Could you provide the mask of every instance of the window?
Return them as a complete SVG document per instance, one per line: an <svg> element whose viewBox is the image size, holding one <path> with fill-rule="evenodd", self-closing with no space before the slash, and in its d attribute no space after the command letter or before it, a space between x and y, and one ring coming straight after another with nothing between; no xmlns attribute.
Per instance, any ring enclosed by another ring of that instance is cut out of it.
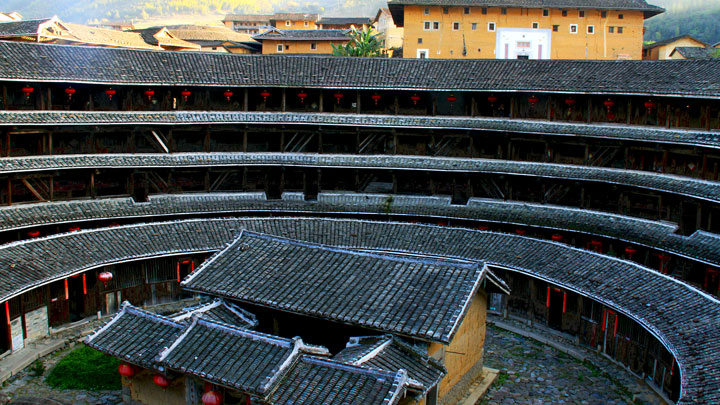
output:
<svg viewBox="0 0 720 405"><path fill-rule="evenodd" d="M464 14L470 14L470 7L465 7L464 10Z"/></svg>
<svg viewBox="0 0 720 405"><path fill-rule="evenodd" d="M307 27L309 26L309 22L308 21L304 21L304 26Z"/></svg>
<svg viewBox="0 0 720 405"><path fill-rule="evenodd" d="M448 14L449 12L449 7L443 7L443 14Z"/></svg>
<svg viewBox="0 0 720 405"><path fill-rule="evenodd" d="M286 21L285 24L285 26L290 26L292 25L291 22L292 21Z"/></svg>
<svg viewBox="0 0 720 405"><path fill-rule="evenodd" d="M496 25L494 22L489 22L488 25L488 31L493 32L495 31Z"/></svg>
<svg viewBox="0 0 720 405"><path fill-rule="evenodd" d="M277 47L277 51L278 53L282 53L284 50L284 45L280 44L278 44Z"/></svg>
<svg viewBox="0 0 720 405"><path fill-rule="evenodd" d="M584 18L585 16L585 11L583 10L579 10L579 18Z"/></svg>
<svg viewBox="0 0 720 405"><path fill-rule="evenodd" d="M472 23L471 25L471 29L474 30L478 29L477 28L477 23Z"/></svg>
<svg viewBox="0 0 720 405"><path fill-rule="evenodd" d="M549 15L549 9L543 9L543 14L541 14L545 17L548 17Z"/></svg>
<svg viewBox="0 0 720 405"><path fill-rule="evenodd" d="M533 22L532 25L532 29L538 29L539 27L539 23L535 22Z"/></svg>
<svg viewBox="0 0 720 405"><path fill-rule="evenodd" d="M607 12L605 11L601 11L601 18L606 18L607 16Z"/></svg>
<svg viewBox="0 0 720 405"><path fill-rule="evenodd" d="M562 15L563 17L567 17L568 13L567 10L562 10Z"/></svg>
<svg viewBox="0 0 720 405"><path fill-rule="evenodd" d="M424 10L424 15L430 15L430 11L429 7L426 7Z"/></svg>
<svg viewBox="0 0 720 405"><path fill-rule="evenodd" d="M507 8L501 8L501 15L507 15Z"/></svg>
<svg viewBox="0 0 720 405"><path fill-rule="evenodd" d="M618 27L617 29L617 33L620 34L624 33L623 32L623 27Z"/></svg>
<svg viewBox="0 0 720 405"><path fill-rule="evenodd" d="M608 32L610 33L614 33L615 30L613 29L616 27L611 26L608 28Z"/></svg>
<svg viewBox="0 0 720 405"><path fill-rule="evenodd" d="M481 10L481 14L486 15L487 13L487 8L485 7L484 6Z"/></svg>
<svg viewBox="0 0 720 405"><path fill-rule="evenodd" d="M418 39L417 43L420 44L424 43L423 42L423 39L422 38L418 38Z"/></svg>
<svg viewBox="0 0 720 405"><path fill-rule="evenodd" d="M314 43L314 42L310 44L310 49L313 50L317 50L317 43Z"/></svg>
<svg viewBox="0 0 720 405"><path fill-rule="evenodd" d="M453 22L453 30L458 31L460 27L460 23L458 22Z"/></svg>
<svg viewBox="0 0 720 405"><path fill-rule="evenodd" d="M618 19L624 19L624 15L622 14L618 14Z"/></svg>
<svg viewBox="0 0 720 405"><path fill-rule="evenodd" d="M425 59L428 57L428 53L429 53L427 49L418 49L417 52L417 58L420 59Z"/></svg>
<svg viewBox="0 0 720 405"><path fill-rule="evenodd" d="M424 27L423 29L427 31L431 30L431 22L429 21L425 21L424 23Z"/></svg>
<svg viewBox="0 0 720 405"><path fill-rule="evenodd" d="M575 34L578 32L578 25L576 24L570 24L569 29L570 27L570 33Z"/></svg>
<svg viewBox="0 0 720 405"><path fill-rule="evenodd" d="M440 23L436 21L434 22L433 23L433 30L439 30L440 28Z"/></svg>
<svg viewBox="0 0 720 405"><path fill-rule="evenodd" d="M553 32L558 32L559 30L559 25L553 25Z"/></svg>
<svg viewBox="0 0 720 405"><path fill-rule="evenodd" d="M595 33L594 28L594 26L592 25L588 25L587 28L587 34L593 34Z"/></svg>

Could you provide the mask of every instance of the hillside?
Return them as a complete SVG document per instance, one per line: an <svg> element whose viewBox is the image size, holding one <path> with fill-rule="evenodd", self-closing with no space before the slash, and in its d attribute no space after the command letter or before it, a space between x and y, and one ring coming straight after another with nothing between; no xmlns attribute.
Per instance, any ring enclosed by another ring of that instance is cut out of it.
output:
<svg viewBox="0 0 720 405"><path fill-rule="evenodd" d="M79 23L89 23L101 20L128 21L153 17L195 14L201 15L233 13L263 13L300 11L305 12L315 12L325 15L364 16L374 16L379 7L386 6L386 0L266 0L262 1L252 0L55 0L51 2L44 0L5 0L1 11L18 11L27 19L48 17L56 14L64 21Z"/></svg>
<svg viewBox="0 0 720 405"><path fill-rule="evenodd" d="M712 44L720 42L720 25L716 22L720 21L720 1L716 0L651 0L650 3L666 8L666 13L645 21L646 32L644 37L645 41L656 41L669 38L683 34L689 34L698 39Z"/></svg>

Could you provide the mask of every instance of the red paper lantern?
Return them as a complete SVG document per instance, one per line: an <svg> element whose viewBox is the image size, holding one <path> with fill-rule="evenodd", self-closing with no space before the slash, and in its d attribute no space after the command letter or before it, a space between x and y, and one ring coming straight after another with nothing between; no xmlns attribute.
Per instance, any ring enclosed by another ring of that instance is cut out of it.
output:
<svg viewBox="0 0 720 405"><path fill-rule="evenodd" d="M604 106L608 109L608 111L614 107L615 103L613 100L609 99L603 102Z"/></svg>
<svg viewBox="0 0 720 405"><path fill-rule="evenodd" d="M204 405L221 405L222 403L222 396L219 392L215 391L207 391L202 395L201 400Z"/></svg>
<svg viewBox="0 0 720 405"><path fill-rule="evenodd" d="M539 97L538 99L535 95L532 96L528 98L528 102L533 106L538 102L539 102Z"/></svg>
<svg viewBox="0 0 720 405"><path fill-rule="evenodd" d="M489 230L489 227L485 225L481 225L477 227L478 230L485 231Z"/></svg>
<svg viewBox="0 0 720 405"><path fill-rule="evenodd" d="M650 100L649 100L644 103L645 108L648 110L648 114L651 114L653 109L656 107L656 103Z"/></svg>
<svg viewBox="0 0 720 405"><path fill-rule="evenodd" d="M27 233L28 237L32 238L36 238L40 236L40 232L38 231L28 231Z"/></svg>
<svg viewBox="0 0 720 405"><path fill-rule="evenodd" d="M223 94L226 98L228 102L230 102L233 95L233 92L229 89L228 88Z"/></svg>
<svg viewBox="0 0 720 405"><path fill-rule="evenodd" d="M155 384L163 389L165 389L169 386L169 382L165 376L161 375L157 375L153 376L153 381Z"/></svg>
<svg viewBox="0 0 720 405"><path fill-rule="evenodd" d="M67 229L71 232L75 232L80 230L81 228L77 226L72 226L74 227L70 227Z"/></svg>
<svg viewBox="0 0 720 405"><path fill-rule="evenodd" d="M451 95L447 97L448 102L450 102L452 104L457 101L457 97L452 94Z"/></svg>
<svg viewBox="0 0 720 405"><path fill-rule="evenodd" d="M184 102L187 102L189 96L192 94L189 90L186 89L182 91L181 94L184 99Z"/></svg>
<svg viewBox="0 0 720 405"><path fill-rule="evenodd" d="M22 88L22 92L24 93L26 97L26 101L29 101L30 95L33 93L34 89L28 85Z"/></svg>
<svg viewBox="0 0 720 405"><path fill-rule="evenodd" d="M109 89L105 90L105 93L108 97L111 102L113 96L116 94L116 90L112 89Z"/></svg>
<svg viewBox="0 0 720 405"><path fill-rule="evenodd" d="M135 370L134 367L126 363L122 363L118 366L118 370L119 374L128 378L132 378L135 374Z"/></svg>
<svg viewBox="0 0 720 405"><path fill-rule="evenodd" d="M103 272L98 275L98 279L104 284L105 288L107 288L107 283L111 281L113 278L113 274L110 272Z"/></svg>
<svg viewBox="0 0 720 405"><path fill-rule="evenodd" d="M309 97L308 96L308 94L304 91L300 91L297 95L300 99L301 103L304 103L305 98Z"/></svg>
<svg viewBox="0 0 720 405"><path fill-rule="evenodd" d="M559 234L553 234L551 237L552 240L558 242L563 240L563 236Z"/></svg>
<svg viewBox="0 0 720 405"><path fill-rule="evenodd" d="M65 89L65 92L68 96L68 100L71 100L73 93L74 95L76 91L74 88L70 87L69 87Z"/></svg>
<svg viewBox="0 0 720 405"><path fill-rule="evenodd" d="M565 104L570 108L576 104L576 100L572 98L568 98L566 99L565 100Z"/></svg>
<svg viewBox="0 0 720 405"><path fill-rule="evenodd" d="M417 105L421 98L416 94L415 94L410 97L410 98L414 105Z"/></svg>
<svg viewBox="0 0 720 405"><path fill-rule="evenodd" d="M337 104L339 105L341 101L344 96L342 93L338 92L336 92L333 96L336 100Z"/></svg>
<svg viewBox="0 0 720 405"><path fill-rule="evenodd" d="M263 97L263 102L266 102L267 98L270 96L270 92L266 90L265 90L260 93L261 97Z"/></svg>
<svg viewBox="0 0 720 405"><path fill-rule="evenodd" d="M375 104L377 106L380 99L381 99L381 95L377 94L373 94L371 97Z"/></svg>
<svg viewBox="0 0 720 405"><path fill-rule="evenodd" d="M521 235L526 235L527 231L523 229L516 229L516 234Z"/></svg>
<svg viewBox="0 0 720 405"><path fill-rule="evenodd" d="M496 102L498 101L498 97L494 96L495 95L491 95L487 97L488 102L492 105Z"/></svg>
<svg viewBox="0 0 720 405"><path fill-rule="evenodd" d="M631 247L626 247L624 252L630 256L631 256L638 252L637 251L635 248Z"/></svg>
<svg viewBox="0 0 720 405"><path fill-rule="evenodd" d="M150 89L149 89L144 92L144 93L147 97L149 102L151 100L155 93L154 90Z"/></svg>

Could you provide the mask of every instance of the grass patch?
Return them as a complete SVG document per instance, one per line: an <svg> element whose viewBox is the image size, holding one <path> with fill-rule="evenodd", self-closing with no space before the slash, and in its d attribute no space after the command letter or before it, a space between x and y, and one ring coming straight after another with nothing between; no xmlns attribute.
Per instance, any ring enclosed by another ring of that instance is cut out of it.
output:
<svg viewBox="0 0 720 405"><path fill-rule="evenodd" d="M51 387L59 389L75 389L95 391L104 390L121 390L121 380L118 371L119 360L88 347L83 346L71 352L61 360L51 371L45 381Z"/></svg>

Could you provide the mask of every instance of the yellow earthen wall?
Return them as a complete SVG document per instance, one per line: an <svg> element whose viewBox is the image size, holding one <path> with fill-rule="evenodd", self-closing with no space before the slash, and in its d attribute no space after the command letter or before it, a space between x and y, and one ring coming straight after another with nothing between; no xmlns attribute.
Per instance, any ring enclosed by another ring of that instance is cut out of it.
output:
<svg viewBox="0 0 720 405"><path fill-rule="evenodd" d="M300 21L290 20L290 26L286 25L287 20L275 20L275 27L279 29L294 29L292 30L301 29L319 29L315 22L311 21L307 21L308 25L305 27L305 21Z"/></svg>
<svg viewBox="0 0 720 405"><path fill-rule="evenodd" d="M601 18L601 10L585 10L585 16L580 18L578 9L567 9L567 16L563 18L561 9L549 9L549 16L544 17L542 9L507 8L507 14L502 16L500 7L487 7L487 14L483 16L481 7L470 7L470 14L464 14L464 7L449 7L448 14L444 14L442 6L428 6L429 16L424 13L426 6L404 6L404 49L403 54L405 58L417 58L417 49L428 49L430 58L451 59L455 58L478 59L495 59L497 28L513 28L532 29L532 23L538 23L538 29L552 30L554 24L559 26L557 32L551 32L551 59L631 59L638 60L642 59L643 11L618 11L608 10L606 18ZM496 32L487 31L489 22L495 22ZM577 34L570 33L570 24L578 24ZM432 25L435 21L440 22L440 30L432 30ZM424 21L431 21L431 30L424 30ZM590 25L594 26L595 34L588 34L586 28ZM453 22L460 22L459 30L453 30ZM623 27L623 34L617 34L617 27ZM463 56L463 45L467 49L467 55ZM614 33L609 33L610 26L615 27ZM476 23L476 30L472 30L472 23ZM422 38L422 44L418 44L418 38ZM623 14L623 19L619 19L619 14Z"/></svg>
<svg viewBox="0 0 720 405"><path fill-rule="evenodd" d="M683 38L678 40L671 43L653 48L651 48L649 54L645 59L654 60L663 60L670 59L670 55L675 48L680 47L704 47L704 44L695 40L688 38Z"/></svg>
<svg viewBox="0 0 720 405"><path fill-rule="evenodd" d="M164 390L158 386L153 381L153 374L146 370L144 370L130 379L122 377L122 384L130 388L132 399L147 405L186 405L185 394L185 377L182 376L174 380L170 381L170 386Z"/></svg>
<svg viewBox="0 0 720 405"><path fill-rule="evenodd" d="M483 291L479 291L472 300L466 316L450 344L446 346L438 343L431 343L428 348L428 354L436 359L442 359L448 373L441 382L438 392L438 398L441 399L462 379L465 374L483 358L486 324L487 296Z"/></svg>
<svg viewBox="0 0 720 405"><path fill-rule="evenodd" d="M339 45L340 43L332 41L285 41L263 40L262 43L262 53L265 54L332 54L333 49L331 44ZM288 45L290 49L284 49L283 53L277 52L277 44ZM315 42L318 48L314 50L311 49L311 43ZM345 41L341 43L344 44L349 41Z"/></svg>

